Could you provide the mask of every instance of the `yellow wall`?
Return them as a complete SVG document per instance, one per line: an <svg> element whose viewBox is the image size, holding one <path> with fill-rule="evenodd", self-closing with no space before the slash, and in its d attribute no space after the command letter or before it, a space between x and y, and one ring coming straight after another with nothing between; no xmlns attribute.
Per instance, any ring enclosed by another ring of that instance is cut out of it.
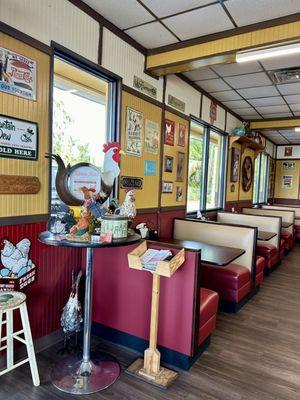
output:
<svg viewBox="0 0 300 400"><path fill-rule="evenodd" d="M174 114L169 112L165 112L165 118L170 120L175 121L175 129L174 146L164 144L162 166L163 170L162 175L162 181L168 181L173 182L173 193L161 193L161 207L186 206L187 179L186 181L187 173L187 165L188 147L189 125L189 121ZM176 182L177 164L177 158L178 152L185 153L184 159L183 182ZM179 123L186 126L185 146L178 146ZM165 156L173 156L173 172L164 172L165 160ZM176 201L176 195L177 187L182 187L183 198L181 202Z"/></svg>
<svg viewBox="0 0 300 400"><path fill-rule="evenodd" d="M37 101L32 101L8 94L0 92L0 113L12 117L29 120L38 123L39 135L38 161L20 160L0 157L0 168L1 174L32 176L37 176L41 184L41 188L38 194L32 195L0 195L0 202L1 206L0 217L18 216L44 214L48 212L48 179L49 175L48 160L44 159L44 155L48 150L49 114L49 89L50 67L50 57L47 55L29 46L0 32L0 45L7 48L29 57L37 61Z"/></svg>
<svg viewBox="0 0 300 400"><path fill-rule="evenodd" d="M130 94L123 90L122 97L121 147L125 150L126 130L126 106L130 107L138 111L143 113L143 134L142 157L137 157L129 155L122 156L120 165L121 169L120 177L125 176L139 177L143 178L143 190L135 190L137 208L141 209L150 208L157 208L159 203L159 191L160 169L160 145L157 156L144 152L144 133L145 121L146 119L157 122L159 126L159 140L161 135L161 126L162 112L161 108ZM155 176L144 176L144 164L145 160L154 161L157 163L157 170ZM120 189L119 199L122 203L125 197L125 193L124 189Z"/></svg>
<svg viewBox="0 0 300 400"><path fill-rule="evenodd" d="M282 198L299 199L299 184L300 164L300 160L287 160L281 161L276 161L276 166L275 187L275 191L274 198ZM284 175L293 175L293 188L282 188L282 179ZM295 162L295 170L283 170L283 162Z"/></svg>

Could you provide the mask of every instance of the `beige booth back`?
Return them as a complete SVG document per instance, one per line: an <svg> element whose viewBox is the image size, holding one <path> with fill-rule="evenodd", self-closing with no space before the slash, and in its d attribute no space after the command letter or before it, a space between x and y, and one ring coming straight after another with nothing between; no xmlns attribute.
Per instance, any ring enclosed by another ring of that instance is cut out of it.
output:
<svg viewBox="0 0 300 400"><path fill-rule="evenodd" d="M245 253L233 262L246 267L247 267L252 274L255 254L256 229L249 227L229 225L212 222L201 221L190 219L178 219L174 218L173 239L195 241L234 248L244 249Z"/></svg>
<svg viewBox="0 0 300 400"><path fill-rule="evenodd" d="M275 209L259 208L243 208L241 213L247 214L258 215L275 216L282 217L282 222L285 222L294 224L295 216L295 215L294 211L288 211ZM293 225L292 225L288 228L282 228L282 231L285 232L293 234Z"/></svg>
<svg viewBox="0 0 300 400"><path fill-rule="evenodd" d="M217 221L224 223L228 223L240 225L246 225L250 226L257 227L259 231L265 231L272 232L276 233L276 236L269 240L268 243L273 244L279 251L280 245L281 221L281 217L269 216L252 215L242 214L244 215L234 213L226 212L217 212ZM258 243L263 243L263 241L258 241Z"/></svg>
<svg viewBox="0 0 300 400"><path fill-rule="evenodd" d="M287 206L284 206L275 204L271 206L263 206L263 208L270 209L276 209L286 211L294 211L295 213L295 223L296 225L300 225L300 207L295 207L291 205Z"/></svg>

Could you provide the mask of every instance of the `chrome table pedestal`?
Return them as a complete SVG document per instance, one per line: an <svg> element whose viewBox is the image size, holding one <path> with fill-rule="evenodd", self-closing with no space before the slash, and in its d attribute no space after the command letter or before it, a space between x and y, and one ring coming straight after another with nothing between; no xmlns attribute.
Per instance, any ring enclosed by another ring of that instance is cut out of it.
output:
<svg viewBox="0 0 300 400"><path fill-rule="evenodd" d="M91 354L90 350L91 330L92 292L93 258L93 251L95 247L109 247L127 245L140 241L140 235L133 235L126 240L109 244L105 243L87 243L73 242L65 240L59 240L53 235L48 232L44 232L39 235L39 240L46 244L57 246L86 248L86 272L85 295L84 320L83 345L83 355L81 360L78 356L69 356L62 359L61 361L54 365L51 371L51 380L54 386L60 390L68 393L81 395L86 394L90 394L107 388L115 382L120 374L120 366L117 360L113 357L105 353L97 352Z"/></svg>

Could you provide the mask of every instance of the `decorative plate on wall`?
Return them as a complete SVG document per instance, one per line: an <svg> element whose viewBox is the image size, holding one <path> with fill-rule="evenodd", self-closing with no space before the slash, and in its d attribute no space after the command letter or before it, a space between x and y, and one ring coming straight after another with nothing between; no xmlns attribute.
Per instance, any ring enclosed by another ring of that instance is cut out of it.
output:
<svg viewBox="0 0 300 400"><path fill-rule="evenodd" d="M242 167L242 186L244 191L247 192L250 190L252 184L253 174L253 167L252 160L250 156L246 156L243 162Z"/></svg>

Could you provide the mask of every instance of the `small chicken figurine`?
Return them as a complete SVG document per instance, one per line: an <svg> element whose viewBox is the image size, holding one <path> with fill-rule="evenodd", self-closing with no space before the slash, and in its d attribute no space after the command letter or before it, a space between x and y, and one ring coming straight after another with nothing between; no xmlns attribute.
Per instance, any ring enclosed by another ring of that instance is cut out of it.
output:
<svg viewBox="0 0 300 400"><path fill-rule="evenodd" d="M131 220L133 220L137 214L135 202L135 194L133 190L131 189L127 191L127 193L125 199L120 208L120 215L128 217Z"/></svg>
<svg viewBox="0 0 300 400"><path fill-rule="evenodd" d="M4 268L0 271L1 277L20 277L25 274L32 263L28 256L29 256L30 244L31 246L30 239L24 238L19 242L15 245L9 241L5 239L3 242L4 246L1 252L1 261Z"/></svg>

